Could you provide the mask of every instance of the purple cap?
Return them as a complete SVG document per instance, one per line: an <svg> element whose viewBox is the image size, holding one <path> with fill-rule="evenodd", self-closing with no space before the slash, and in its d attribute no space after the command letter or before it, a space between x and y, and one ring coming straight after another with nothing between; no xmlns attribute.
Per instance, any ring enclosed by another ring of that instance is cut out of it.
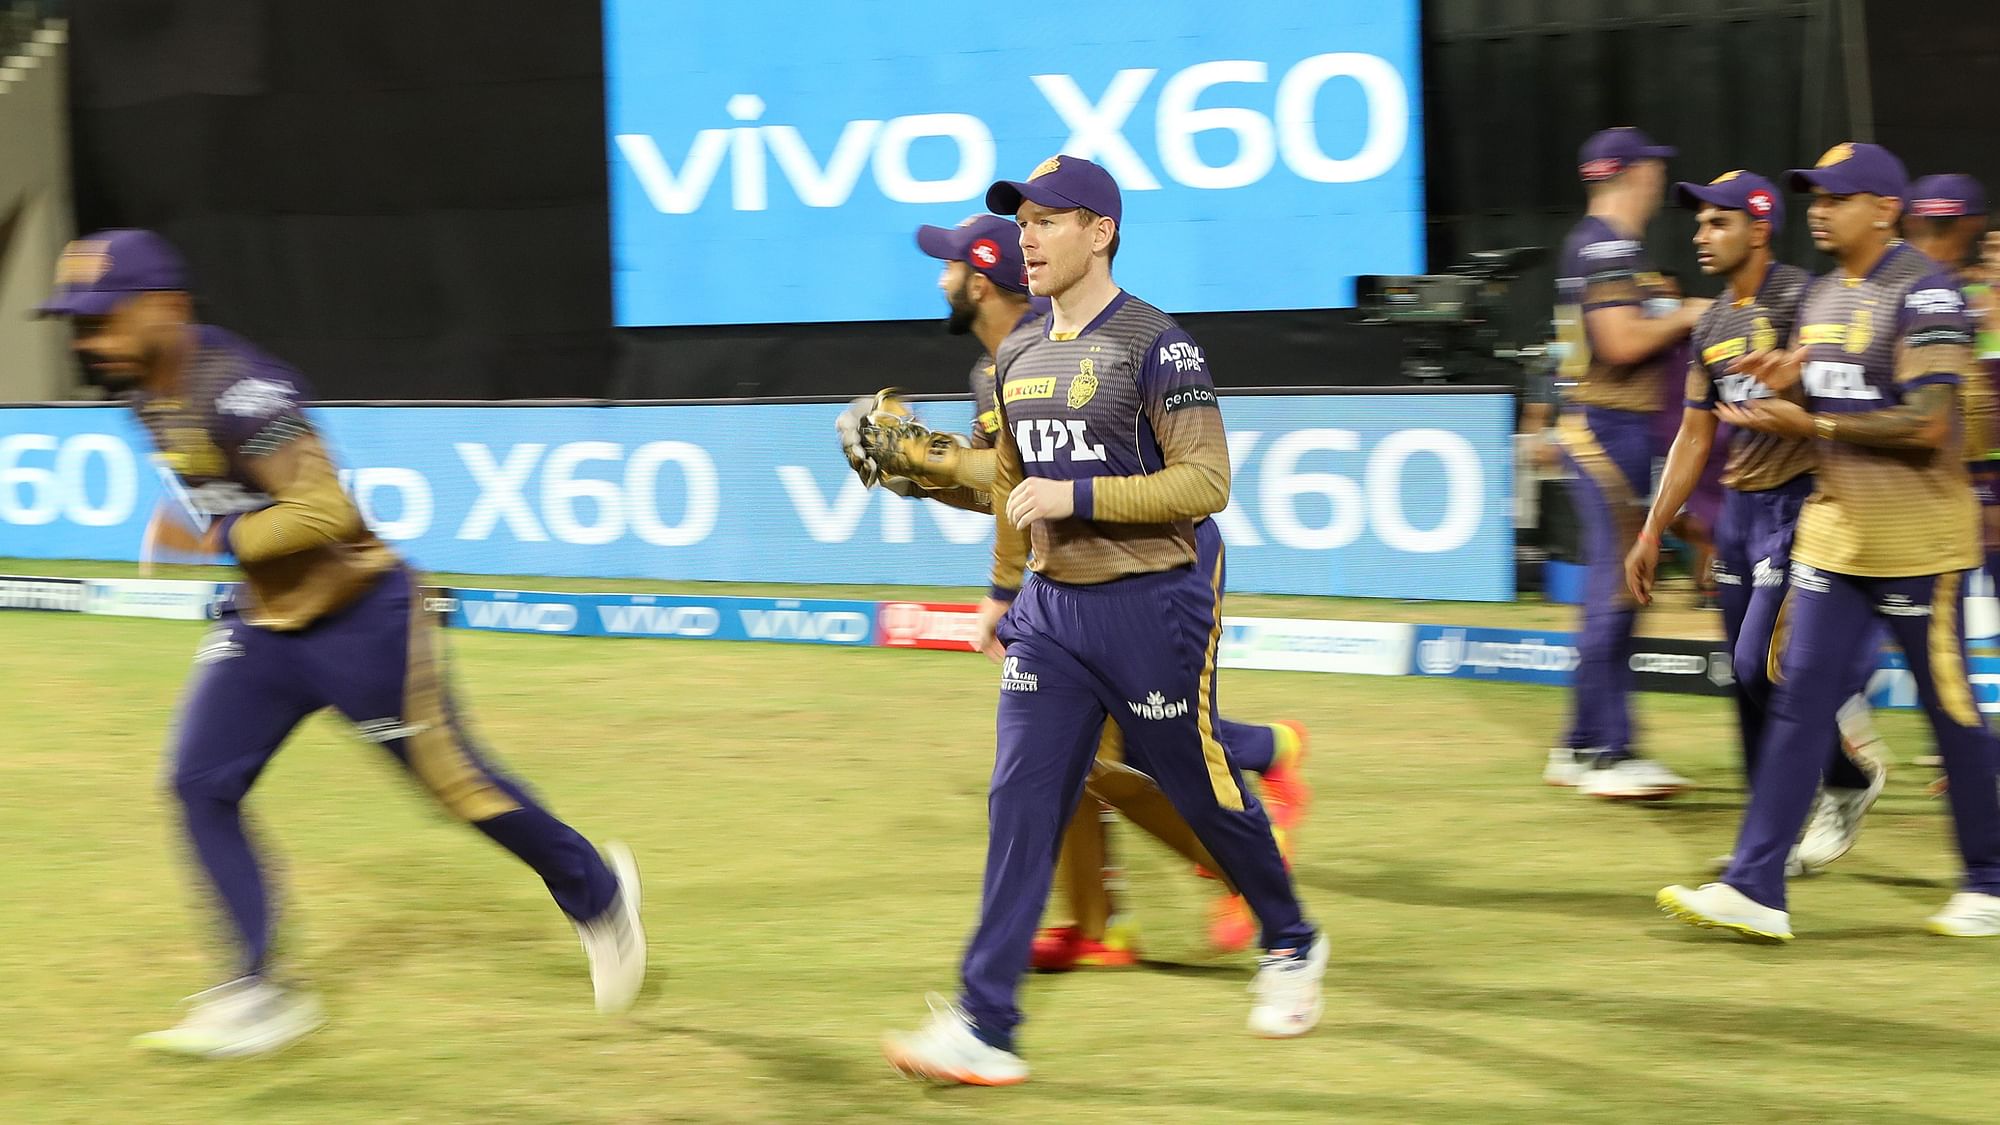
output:
<svg viewBox="0 0 2000 1125"><path fill-rule="evenodd" d="M1762 176L1742 170L1733 170L1722 174L1705 185L1682 181L1674 185L1674 196L1679 206L1691 210L1698 210L1705 205L1746 212L1753 220L1769 223L1774 234L1782 229L1784 217L1782 198L1774 185Z"/></svg>
<svg viewBox="0 0 2000 1125"><path fill-rule="evenodd" d="M1639 129L1631 127L1615 127L1598 132L1585 141L1579 152L1579 175L1584 182L1601 182L1621 174L1634 163L1643 160L1665 160L1678 154L1675 148L1656 144Z"/></svg>
<svg viewBox="0 0 2000 1125"><path fill-rule="evenodd" d="M990 187L986 199L989 210L996 214L1013 216L1024 199L1054 209L1084 208L1122 224L1122 202L1119 187L1109 172L1091 161L1060 154L1042 162L1025 181L998 181Z"/></svg>
<svg viewBox="0 0 2000 1125"><path fill-rule="evenodd" d="M1964 174L1941 174L1922 177L1911 185L1907 210L1910 215L1924 217L1955 217L1985 215L1988 210L1983 186L1972 176Z"/></svg>
<svg viewBox="0 0 2000 1125"><path fill-rule="evenodd" d="M1871 194L1884 197L1905 198L1909 187L1907 173L1901 161L1885 148L1871 143L1845 142L1828 149L1811 169L1791 169L1786 176L1787 185L1797 192L1816 187L1835 195Z"/></svg>
<svg viewBox="0 0 2000 1125"><path fill-rule="evenodd" d="M161 235L142 229L115 229L96 232L70 242L57 262L54 288L48 300L35 310L43 316L100 316L109 314L121 301L138 292L186 289L186 271L180 255Z"/></svg>
<svg viewBox="0 0 2000 1125"><path fill-rule="evenodd" d="M974 214L951 228L926 225L917 228L916 243L925 254L943 261L962 261L1000 287L1016 294L1028 292L1025 267L1019 244L1019 232L1012 221L993 214Z"/></svg>

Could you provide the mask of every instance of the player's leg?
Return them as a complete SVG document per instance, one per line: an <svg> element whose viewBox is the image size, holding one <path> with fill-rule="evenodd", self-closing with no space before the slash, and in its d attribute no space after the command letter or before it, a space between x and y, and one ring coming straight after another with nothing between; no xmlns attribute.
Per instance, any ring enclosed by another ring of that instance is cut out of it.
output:
<svg viewBox="0 0 2000 1125"><path fill-rule="evenodd" d="M1023 1017L1016 1002L1020 980L1028 965L1036 924L1049 892L1058 842L1084 790L1084 781L1101 735L1106 713L1092 675L1049 632L1049 624L1069 617L1064 594L1031 576L998 630L1006 650L996 722L996 757L989 790L989 836L979 917L961 964L962 991L956 1004L933 1002L933 1018L918 1031L885 1036L883 1053L905 1074L973 1085L1005 1085L1025 1081L1028 1067L1015 1052L1015 1032Z"/></svg>
<svg viewBox="0 0 2000 1125"><path fill-rule="evenodd" d="M243 800L273 753L298 722L320 705L296 674L291 657L297 638L250 627L231 614L204 638L197 652L195 671L183 695L172 734L168 775L192 854L232 934L232 981L195 997L186 1020L174 1028L138 1037L134 1045L147 1049L212 1057L228 1057L272 1051L310 1032L321 1023L317 1002L265 979L271 959L272 913L264 868L243 823Z"/></svg>
<svg viewBox="0 0 2000 1125"><path fill-rule="evenodd" d="M1808 815L1826 763L1826 748L1835 737L1835 712L1841 701L1842 673L1852 662L1853 648L1867 637L1873 612L1865 580L1796 566L1773 644L1776 670L1757 768L1731 863L1718 882L1693 890L1678 886L1665 888L1657 898L1662 908L1697 925L1716 926L1763 940L1787 940L1791 934L1786 907L1786 862Z"/></svg>
<svg viewBox="0 0 2000 1125"><path fill-rule="evenodd" d="M1119 590L1098 593L1104 625L1092 638L1088 658L1117 699L1131 763L1155 779L1232 882L1241 890L1261 924L1263 947L1251 1030L1266 1036L1300 1035L1316 1024L1321 1008L1319 983L1328 955L1327 944L1305 917L1262 806L1246 786L1215 735L1216 707L1215 655L1220 632L1219 598L1223 572L1220 565L1206 576L1190 568L1121 582Z"/></svg>
<svg viewBox="0 0 2000 1125"><path fill-rule="evenodd" d="M1562 432L1566 452L1576 469L1578 506L1586 535L1587 564L1583 631L1578 641L1579 661L1573 692L1577 717L1568 741L1579 753L1570 777L1582 793L1609 799L1654 798L1676 794L1689 783L1662 766L1634 755L1630 702L1634 676L1630 669L1637 609L1624 582L1623 561L1643 521L1643 503L1650 490L1650 437L1645 416L1590 410L1565 416ZM1560 761L1552 756L1547 780L1561 781Z"/></svg>
<svg viewBox="0 0 2000 1125"><path fill-rule="evenodd" d="M1928 716L1949 783L1946 793L1951 805L1956 842L1964 865L1961 889L1928 924L1931 931L1948 936L2000 936L2000 790L2000 748L1978 707L1966 666L1961 610L1964 572L1955 572L1932 577L1875 580L1887 627L1905 654L1921 705Z"/></svg>
<svg viewBox="0 0 2000 1125"><path fill-rule="evenodd" d="M1769 687L1764 668L1768 655L1770 629L1781 594L1773 598L1768 584L1761 599L1751 549L1759 495L1730 489L1723 495L1715 537L1714 573L1727 647L1731 655L1734 684L1732 696L1736 711L1746 785L1754 774L1755 754L1762 727L1762 711Z"/></svg>
<svg viewBox="0 0 2000 1125"><path fill-rule="evenodd" d="M327 685L331 703L369 740L381 745L452 815L468 823L531 867L543 880L557 904L577 926L591 961L599 1009L621 1011L635 1001L645 970L645 941L639 917L640 889L629 851L614 845L603 856L587 839L544 807L522 784L499 769L475 743L455 703L449 686L440 630L407 570L387 573L364 598L315 628L310 660L319 682Z"/></svg>
<svg viewBox="0 0 2000 1125"><path fill-rule="evenodd" d="M1128 918L1118 917L1107 823L1110 807L1087 786L1085 794L1070 819L1056 862L1054 885L1066 912L1045 920L1032 945L1030 967L1040 971L1066 971L1078 968L1122 968L1137 964L1138 948L1135 929ZM1122 738L1114 724L1105 722L1091 774L1095 777L1101 764L1123 758Z"/></svg>

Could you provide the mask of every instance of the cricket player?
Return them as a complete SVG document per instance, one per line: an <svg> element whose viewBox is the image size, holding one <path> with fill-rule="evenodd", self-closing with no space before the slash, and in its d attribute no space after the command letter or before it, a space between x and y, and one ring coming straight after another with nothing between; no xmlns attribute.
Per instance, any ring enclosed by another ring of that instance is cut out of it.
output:
<svg viewBox="0 0 2000 1125"><path fill-rule="evenodd" d="M1680 427L1645 524L1626 559L1627 583L1639 605L1650 604L1661 535L1693 493L1716 441L1718 403L1738 404L1773 394L1753 377L1729 371L1732 361L1790 340L1810 275L1774 259L1771 246L1784 224L1784 201L1774 184L1757 174L1736 169L1704 184L1676 183L1675 201L1696 214L1695 248L1702 271L1726 279L1725 298L1710 306L1693 331ZM1773 630L1786 593L1793 526L1812 487L1813 449L1809 440L1734 429L1728 452L1714 568L1732 660L1746 783L1753 785L1770 690L1768 668ZM1843 708L1860 741L1854 759L1836 742L1829 746L1826 785L1820 808L1795 854L1795 874L1824 867L1852 848L1863 815L1880 794L1886 774L1861 694L1873 669L1878 646L1864 645L1849 676L1848 702ZM1793 387L1785 397L1803 403L1804 391Z"/></svg>
<svg viewBox="0 0 2000 1125"><path fill-rule="evenodd" d="M1645 799L1677 795L1690 783L1659 763L1634 755L1630 706L1632 641L1637 609L1625 584L1623 562L1637 535L1651 483L1651 423L1660 406L1667 357L1688 335L1710 302L1703 300L1672 301L1669 287L1647 257L1642 239L1665 194L1665 160L1675 154L1632 127L1597 132L1581 147L1579 171L1589 196L1588 213L1567 237L1558 268L1558 333L1567 345L1562 371L1569 397L1557 431L1564 454L1575 470L1574 503L1585 531L1588 566L1571 723L1561 745L1549 751L1543 781L1605 799Z"/></svg>
<svg viewBox="0 0 2000 1125"><path fill-rule="evenodd" d="M323 1022L316 998L275 978L271 955L272 908L258 851L245 834L242 802L287 735L312 712L334 707L395 759L446 808L532 867L575 924L589 958L599 1011L623 1011L635 1001L646 968L638 876L629 848L612 843L604 855L484 758L469 737L447 684L439 636L408 565L372 534L337 479L331 453L301 409L310 394L299 374L225 329L194 322L181 258L162 237L144 230L108 230L71 242L59 262L55 290L39 312L72 319L75 350L98 382L119 392L134 409L187 498L209 554L233 554L243 581L216 629L202 643L173 728L167 773L188 840L235 940L234 976L195 998L182 1024L137 1039L140 1048L212 1058L277 1051Z"/></svg>
<svg viewBox="0 0 2000 1125"><path fill-rule="evenodd" d="M1776 673L1753 785L1731 865L1717 881L1695 889L1670 885L1656 896L1661 908L1695 925L1725 929L1759 941L1790 940L1784 860L1806 819L1834 733L1847 671L1881 619L1903 650L1947 772L1957 842L1965 867L1963 886L1927 924L1934 933L1956 936L2000 936L2000 750L1976 706L1965 663L1959 595L1966 572L1981 562L1976 503L1962 457L1958 389L1973 360L1971 334L1958 284L1937 263L1895 237L1909 183L1900 160L1876 144L1842 143L1829 150L1813 168L1790 172L1790 186L1814 193L1808 217L1815 245L1835 258L1835 268L1812 285L1803 303L1792 350L1755 350L1735 367L1779 391L1802 381L1807 403L1774 396L1717 405L1722 420L1774 436L1815 441L1815 490L1802 508L1793 540L1791 587L1773 645Z"/></svg>
<svg viewBox="0 0 2000 1125"><path fill-rule="evenodd" d="M881 395L857 398L837 421L844 452L865 483L877 482L905 496L928 497L961 509L990 512L998 420L993 359L1006 335L1025 329L1047 311L1047 302L1030 299L1015 224L1006 218L982 212L951 228L924 226L917 230L917 244L926 254L946 263L938 282L951 310L947 330L977 336L984 349L970 372L973 416L970 435L936 433L897 413L898 405ZM1043 927L1032 948L1031 967L1043 971L1127 967L1137 963L1139 948L1136 921L1117 910L1102 804L1112 807L1212 877L1215 862L1152 780L1123 764L1123 739L1116 722L1106 721L1098 758L1087 781L1085 804L1071 820L1057 864L1056 881L1067 902L1067 916ZM1217 733L1237 767L1259 774L1263 799L1286 856L1311 798L1301 767L1308 743L1303 725L1289 720L1261 726L1222 718ZM1220 952L1240 952L1255 938L1255 921L1244 898L1227 887L1210 905L1210 944ZM1204 557L1213 560L1221 549L1220 532L1206 519L1196 528ZM895 421L885 434L871 422L886 406Z"/></svg>
<svg viewBox="0 0 2000 1125"><path fill-rule="evenodd" d="M1129 763L1158 782L1259 918L1264 944L1248 1026L1257 1035L1289 1038L1318 1023L1328 943L1304 917L1265 814L1216 739L1215 662L1224 567L1198 571L1195 523L1226 506L1231 468L1217 399L1200 348L1166 314L1120 290L1111 276L1123 216L1120 191L1108 171L1066 153L1044 161L1027 180L997 182L987 194L990 210L1016 216L1031 292L1052 298L1039 330L1008 336L997 357L998 405L995 560L991 596L981 605L979 647L1003 646L997 748L989 801L989 845L979 922L965 954L959 1003L936 1006L925 1028L885 1038L885 1054L904 1073L959 1083L1002 1085L1025 1081L1028 1067L1016 1051L1017 993L1051 878L1058 841L1079 800L1107 716L1120 722Z"/></svg>

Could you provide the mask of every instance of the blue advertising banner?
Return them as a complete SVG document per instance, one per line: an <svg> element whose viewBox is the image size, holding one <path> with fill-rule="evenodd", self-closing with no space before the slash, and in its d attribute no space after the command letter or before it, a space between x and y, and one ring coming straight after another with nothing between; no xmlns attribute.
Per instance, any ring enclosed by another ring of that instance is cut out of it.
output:
<svg viewBox="0 0 2000 1125"><path fill-rule="evenodd" d="M327 407L310 412L333 444L346 486L377 532L426 570L463 573L809 583L983 586L990 562L991 517L864 488L837 452L832 405L762 405ZM1227 545L1232 591L1505 601L1513 596L1511 403L1505 395L1286 395L1223 396L1235 473L1231 506L1216 518ZM126 410L116 408L0 407L0 556L132 560L156 505L175 502L150 461L150 443ZM935 428L963 428L967 404L930 402L919 409Z"/></svg>
<svg viewBox="0 0 2000 1125"><path fill-rule="evenodd" d="M1418 0L1267 0L1226 9L1185 0L1158 0L1140 7L1103 0L1074 0L1056 16L948 12L921 0L871 0L862 6L751 0L705 5L608 0L605 29L616 322L629 326L907 319L937 315L939 300L911 237L918 224L948 225L983 209L986 189L997 178L1021 179L1058 151L1099 162L1122 184L1125 216L1117 276L1137 294L1171 312L1338 307L1351 304L1356 274L1422 273L1425 257Z"/></svg>
<svg viewBox="0 0 2000 1125"><path fill-rule="evenodd" d="M598 637L636 637L788 642L855 646L873 644L876 603L863 601L729 597L705 598L618 594L577 594L464 588L451 590L447 624L458 628Z"/></svg>

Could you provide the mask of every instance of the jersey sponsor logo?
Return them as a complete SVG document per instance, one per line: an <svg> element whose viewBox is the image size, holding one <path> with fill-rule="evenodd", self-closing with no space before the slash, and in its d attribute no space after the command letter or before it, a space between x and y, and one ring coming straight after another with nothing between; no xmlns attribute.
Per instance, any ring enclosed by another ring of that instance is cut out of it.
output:
<svg viewBox="0 0 2000 1125"><path fill-rule="evenodd" d="M989 435L998 432L1000 425L1000 418L997 410L985 410L978 415L977 423L980 431Z"/></svg>
<svg viewBox="0 0 2000 1125"><path fill-rule="evenodd" d="M1067 395L1067 406L1073 410L1080 409L1089 403L1098 389L1098 380L1094 372L1094 361L1087 357L1079 360L1079 373L1072 378Z"/></svg>
<svg viewBox="0 0 2000 1125"><path fill-rule="evenodd" d="M1171 389L1162 398L1163 412L1169 414L1185 409L1205 407L1220 409L1214 389L1205 385L1192 385Z"/></svg>
<svg viewBox="0 0 2000 1125"><path fill-rule="evenodd" d="M1967 347L1973 342L1971 333L1952 327L1937 327L1923 330L1910 334L1905 341L1906 345L1911 348L1939 345Z"/></svg>
<svg viewBox="0 0 2000 1125"><path fill-rule="evenodd" d="M1905 308L1915 315L1948 315L1964 312L1965 304L1962 294L1957 289L1943 288L1930 288L1911 292L1905 299Z"/></svg>
<svg viewBox="0 0 2000 1125"><path fill-rule="evenodd" d="M1171 361L1177 373L1184 373L1191 370L1203 370L1205 362L1205 358L1200 348L1189 341L1178 341L1170 345L1163 346L1159 349L1158 362L1163 369Z"/></svg>
<svg viewBox="0 0 2000 1125"><path fill-rule="evenodd" d="M1749 349L1747 337L1736 337L1705 348L1702 353L1702 359L1705 364L1712 365L1747 354Z"/></svg>
<svg viewBox="0 0 2000 1125"><path fill-rule="evenodd" d="M1800 343L1807 346L1822 345L1839 345L1845 342L1847 331L1847 324L1811 324L1802 327L1799 332Z"/></svg>
<svg viewBox="0 0 2000 1125"><path fill-rule="evenodd" d="M1718 398L1727 403L1735 404L1757 399L1773 397L1773 392L1754 377L1746 374L1730 374L1716 377L1715 384Z"/></svg>
<svg viewBox="0 0 2000 1125"><path fill-rule="evenodd" d="M1843 346L1845 351L1851 354L1860 354L1866 351L1873 339L1872 310L1864 306L1855 310L1850 321Z"/></svg>
<svg viewBox="0 0 2000 1125"><path fill-rule="evenodd" d="M1053 398L1057 381L1055 377L1013 379L1006 383L1003 392L1003 402L1010 403L1026 400Z"/></svg>
<svg viewBox="0 0 2000 1125"><path fill-rule="evenodd" d="M1003 692L1034 692L1038 690L1038 674L1031 672L1025 672L1020 669L1018 657L1008 656L1004 658L1000 685Z"/></svg>
<svg viewBox="0 0 2000 1125"><path fill-rule="evenodd" d="M1016 441L1024 464L1054 462L1062 450L1068 449L1070 461L1108 461L1105 448L1090 438L1086 419L1021 419L1015 425Z"/></svg>
<svg viewBox="0 0 2000 1125"><path fill-rule="evenodd" d="M1163 693L1155 691L1148 693L1143 703L1127 701L1128 708L1138 718L1153 721L1181 718L1189 714L1189 703L1185 697L1172 702L1165 701Z"/></svg>
<svg viewBox="0 0 2000 1125"><path fill-rule="evenodd" d="M216 399L216 408L219 413L250 417L266 416L280 412L292 404L292 388L285 384L270 380L248 377L238 381Z"/></svg>
<svg viewBox="0 0 2000 1125"><path fill-rule="evenodd" d="M1803 381L1809 394L1814 397L1849 400L1873 401L1882 399L1882 391L1867 380L1863 364L1815 360L1808 363L1803 371Z"/></svg>

